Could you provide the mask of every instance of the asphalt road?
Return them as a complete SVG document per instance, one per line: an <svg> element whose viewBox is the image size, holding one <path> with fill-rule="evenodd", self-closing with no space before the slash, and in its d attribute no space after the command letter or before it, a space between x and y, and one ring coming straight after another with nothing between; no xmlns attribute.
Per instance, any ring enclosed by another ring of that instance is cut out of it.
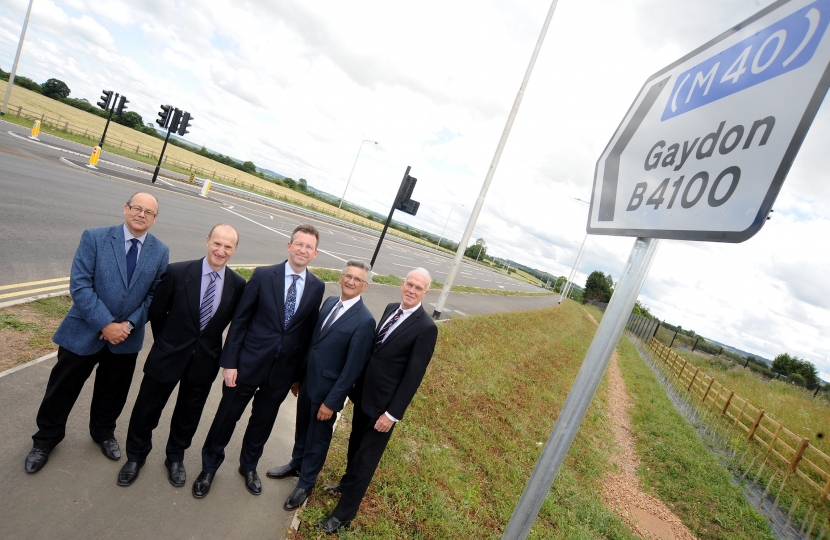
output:
<svg viewBox="0 0 830 540"><path fill-rule="evenodd" d="M240 232L240 245L231 263L239 264L271 264L285 260L287 240L293 227L302 222L311 222L321 230L320 252L312 266L340 268L348 258L371 259L378 237L349 230L255 203L213 193L208 199L198 197L198 188L170 180L162 180L153 186L149 175L101 162L97 174L87 169L85 158L46 146L53 145L88 153L87 148L43 135L41 144L28 140L23 128L0 122L0 230L0 251L3 255L5 271L0 276L0 286L7 290L13 285L68 277L71 261L83 229L122 222L123 202L138 189L151 191L160 201L160 215L151 232L171 247L171 262L204 256L204 239L211 226L218 222L232 223ZM418 266L426 267L437 281L444 281L451 264L450 257L402 244L387 236L375 265L375 273L404 276L409 269ZM463 263L455 284L507 290L538 292L538 288L473 264ZM103 160L152 170L146 165L105 154ZM7 299L20 291L6 292L0 288L0 300ZM123 177L115 179L100 176L102 172Z"/></svg>

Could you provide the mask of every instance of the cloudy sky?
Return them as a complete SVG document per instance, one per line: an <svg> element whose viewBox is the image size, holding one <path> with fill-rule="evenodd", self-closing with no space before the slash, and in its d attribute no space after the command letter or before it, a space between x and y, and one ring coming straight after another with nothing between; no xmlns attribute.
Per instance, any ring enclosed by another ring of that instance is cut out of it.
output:
<svg viewBox="0 0 830 540"><path fill-rule="evenodd" d="M454 204L447 235L459 241L480 189L550 4L547 0L512 0L360 2L111 0L107 2L36 0L18 73L41 82L52 76L67 82L74 96L96 101L103 87L128 95L132 109L151 122L162 102L188 110L196 117L188 139L294 178L306 178L313 187L341 194L362 140L380 141L363 145L346 199L385 214L407 164L419 181L413 198L422 202L416 218L398 214L398 219L439 234ZM589 199L596 162L645 80L652 74L770 3L750 0L561 0L473 236L485 238L492 252L556 274L567 274L585 233L588 207L574 198ZM825 105L819 113L775 205L773 218L756 236L740 245L663 241L641 297L657 316L703 335L770 358L784 351L812 360L823 373L830 373L830 282L821 271L830 267L830 182L826 181L829 168L830 114ZM590 236L578 281L595 268L618 277L634 240L630 238ZM0 0L0 68L10 70L27 0Z"/></svg>

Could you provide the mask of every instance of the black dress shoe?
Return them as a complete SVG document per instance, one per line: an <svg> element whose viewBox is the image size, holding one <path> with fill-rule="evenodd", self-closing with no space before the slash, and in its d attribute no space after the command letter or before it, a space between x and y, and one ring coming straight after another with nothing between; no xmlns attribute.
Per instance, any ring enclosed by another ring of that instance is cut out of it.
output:
<svg viewBox="0 0 830 540"><path fill-rule="evenodd" d="M333 494L342 494L343 490L342 484L324 484L323 489L327 492Z"/></svg>
<svg viewBox="0 0 830 540"><path fill-rule="evenodd" d="M126 487L134 483L138 476L140 469L144 466L146 459L141 462L131 461L127 461L118 474L117 485Z"/></svg>
<svg viewBox="0 0 830 540"><path fill-rule="evenodd" d="M274 479L282 479L293 476L294 477L299 477L299 470L291 467L290 464L283 466L277 467L270 469L266 472L266 477Z"/></svg>
<svg viewBox="0 0 830 540"><path fill-rule="evenodd" d="M184 486L186 481L186 471L183 462L171 462L168 457L164 463L168 470L168 480L173 486L179 488Z"/></svg>
<svg viewBox="0 0 830 540"><path fill-rule="evenodd" d="M25 472L29 474L33 474L39 471L47 462L50 451L49 449L33 448L27 456L24 463Z"/></svg>
<svg viewBox="0 0 830 540"><path fill-rule="evenodd" d="M251 471L244 471L240 465L239 472L245 479L245 487L251 494L256 495L260 495L262 491L262 486L260 478L255 470Z"/></svg>
<svg viewBox="0 0 830 540"><path fill-rule="evenodd" d="M215 473L210 473L203 471L201 471L194 483L192 487L192 493L194 497L200 499L205 497L208 493L210 489L212 481L215 477Z"/></svg>
<svg viewBox="0 0 830 540"><path fill-rule="evenodd" d="M109 459L115 461L119 460L121 456L120 448L118 442L113 438L101 442L100 445L102 453Z"/></svg>
<svg viewBox="0 0 830 540"><path fill-rule="evenodd" d="M307 490L297 486L284 503L284 509L287 511L291 511L296 509L303 505L311 494L311 489Z"/></svg>
<svg viewBox="0 0 830 540"><path fill-rule="evenodd" d="M331 516L315 524L315 528L323 532L328 534L332 534L338 531L339 529L348 527L351 521L341 521L334 517L335 516Z"/></svg>

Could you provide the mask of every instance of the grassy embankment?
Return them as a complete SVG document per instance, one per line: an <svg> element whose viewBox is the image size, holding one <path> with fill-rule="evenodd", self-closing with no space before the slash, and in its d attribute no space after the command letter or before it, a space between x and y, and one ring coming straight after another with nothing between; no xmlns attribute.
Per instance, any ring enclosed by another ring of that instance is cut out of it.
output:
<svg viewBox="0 0 830 540"><path fill-rule="evenodd" d="M72 304L71 298L67 295L41 299L30 303L13 306L0 310L0 366L0 372L54 351L56 347L51 338L60 323L65 316Z"/></svg>
<svg viewBox="0 0 830 540"><path fill-rule="evenodd" d="M499 538L546 440L597 328L573 301L554 309L458 319L440 327L439 344L423 385L391 441L354 526L341 538L477 538ZM601 502L602 479L611 466L608 457L614 450L605 411L608 406L603 382L534 526L531 539L632 538L632 533ZM687 496L694 503L676 507L682 520L704 534L713 528L704 525L717 519L730 528L722 538L769 538L762 521L695 436L667 404L662 415L639 414L638 436L678 432L680 436L659 441L663 461L668 463L678 490L688 483L696 490ZM342 473L349 430L350 407L341 420L319 482L336 482ZM310 525L330 512L337 498L317 490L302 515L303 524L296 539L318 538ZM661 403L658 396L666 396L659 387L638 390L646 403ZM706 469L705 483L688 477ZM691 459L695 467L687 471L680 466ZM649 372L636 375L657 384ZM626 364L635 362L625 348Z"/></svg>

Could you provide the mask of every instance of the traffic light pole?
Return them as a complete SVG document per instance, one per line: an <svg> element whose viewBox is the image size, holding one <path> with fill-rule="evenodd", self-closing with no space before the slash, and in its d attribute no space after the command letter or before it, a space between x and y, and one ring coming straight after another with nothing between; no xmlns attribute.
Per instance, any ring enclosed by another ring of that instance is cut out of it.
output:
<svg viewBox="0 0 830 540"><path fill-rule="evenodd" d="M152 179L152 183L155 183L157 179L164 154L171 132L172 130L168 129L163 146L162 150L160 154L158 163L155 169Z"/></svg>
<svg viewBox="0 0 830 540"><path fill-rule="evenodd" d="M104 144L107 131L119 96L117 92L112 100L112 104L109 107L109 112L103 133L99 144L99 148L103 149Z"/></svg>
<svg viewBox="0 0 830 540"><path fill-rule="evenodd" d="M406 179L409 174L411 167L408 166L404 175L404 179L402 181L385 224L370 263L370 267L373 267L390 223L401 196L401 192L403 188Z"/></svg>

